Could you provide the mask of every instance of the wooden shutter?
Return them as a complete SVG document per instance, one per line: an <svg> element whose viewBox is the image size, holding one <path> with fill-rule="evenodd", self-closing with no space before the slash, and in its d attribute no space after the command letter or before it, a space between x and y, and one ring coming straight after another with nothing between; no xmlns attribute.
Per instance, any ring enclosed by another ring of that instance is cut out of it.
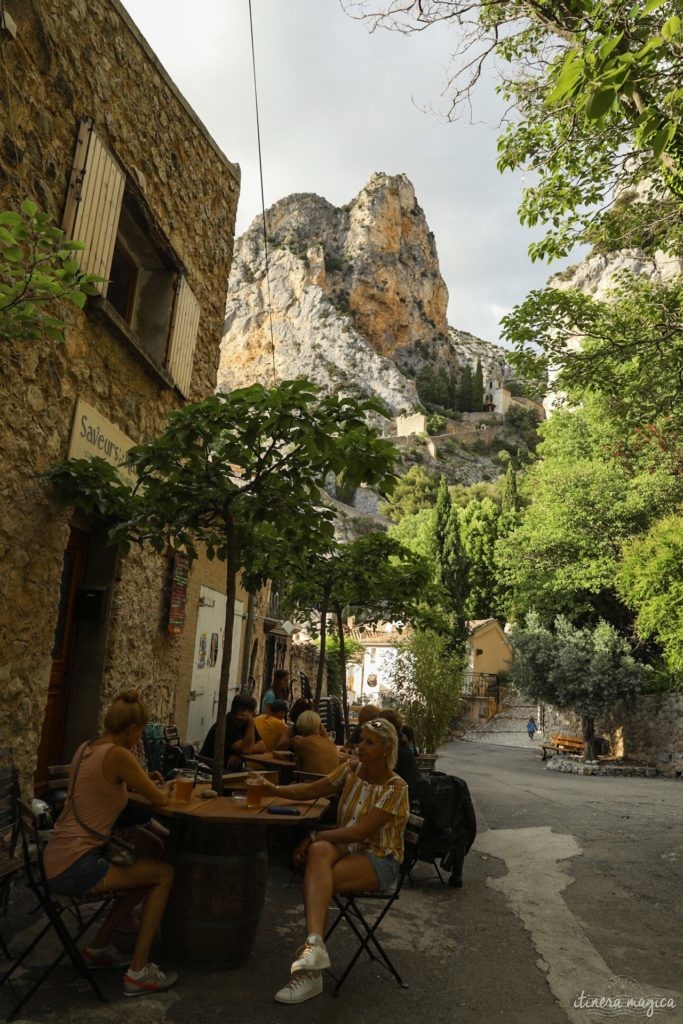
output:
<svg viewBox="0 0 683 1024"><path fill-rule="evenodd" d="M95 287L106 296L125 184L125 175L94 130L92 118L81 121L76 151L69 187L63 223L68 238L85 244L87 248L75 254L83 272L97 275L106 279Z"/></svg>
<svg viewBox="0 0 683 1024"><path fill-rule="evenodd" d="M167 367L178 389L184 397L189 398L195 348L200 317L200 306L185 278L181 276L177 287L170 334Z"/></svg>

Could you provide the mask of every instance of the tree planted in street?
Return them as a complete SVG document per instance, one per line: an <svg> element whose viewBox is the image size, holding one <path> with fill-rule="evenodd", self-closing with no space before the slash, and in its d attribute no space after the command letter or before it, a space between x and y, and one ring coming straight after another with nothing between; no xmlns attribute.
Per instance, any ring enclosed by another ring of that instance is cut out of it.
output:
<svg viewBox="0 0 683 1024"><path fill-rule="evenodd" d="M395 693L395 702L401 713L414 730L418 747L428 754L435 754L447 737L453 720L460 708L460 694L464 662L461 656L453 653L448 636L428 629L424 630L416 629L400 644L389 673L389 682Z"/></svg>
<svg viewBox="0 0 683 1024"><path fill-rule="evenodd" d="M336 544L325 557L311 561L298 579L290 583L286 599L288 606L304 614L318 608L320 619L320 660L315 696L316 706L320 699L322 684L322 663L325 655L328 613L333 613L335 617L346 729L349 725L346 679L346 648L344 613L349 610L368 619L400 620L406 622L417 621L427 613L423 606L430 586L431 566L427 560L407 549L383 532L362 536L349 544Z"/></svg>
<svg viewBox="0 0 683 1024"><path fill-rule="evenodd" d="M553 631L542 624L536 612L528 614L524 624L512 627L511 638L515 654L510 676L513 686L533 700L549 703L563 710L570 710L581 716L586 760L595 759L595 718L611 709L618 703L630 704L644 688L649 671L633 659L628 642L607 622L600 620L595 627L576 628L563 616L556 617Z"/></svg>
<svg viewBox="0 0 683 1024"><path fill-rule="evenodd" d="M226 598L225 643L220 678L216 728L214 784L219 788L229 682L237 576L240 571L250 592L268 579L290 578L300 572L306 555L321 557L333 543L333 512L324 507L322 489L327 475L344 473L350 482L391 486L395 449L367 424L368 413L385 411L377 402L332 396L320 397L314 385L301 379L268 388L258 384L190 404L170 414L167 427L160 435L129 450L125 462L138 481L133 487L119 481L115 468L100 460L67 460L48 474L63 502L114 519L108 538L127 552L132 542L148 543L160 553L169 544L195 557L202 545L210 559L216 557L226 563Z"/></svg>

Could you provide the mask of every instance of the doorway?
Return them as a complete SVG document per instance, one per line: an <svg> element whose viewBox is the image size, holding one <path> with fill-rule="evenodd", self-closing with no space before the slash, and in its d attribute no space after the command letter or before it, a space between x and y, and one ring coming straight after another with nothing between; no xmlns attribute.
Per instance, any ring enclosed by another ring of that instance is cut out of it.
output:
<svg viewBox="0 0 683 1024"><path fill-rule="evenodd" d="M223 660L226 601L226 595L201 585L195 642L194 656L187 725L187 741L200 746L216 717L222 660ZM230 669L228 703L229 708L233 696L239 689L238 676L244 606L242 601L236 601L233 631L233 643Z"/></svg>
<svg viewBox="0 0 683 1024"><path fill-rule="evenodd" d="M72 526L64 554L57 621L52 652L52 661L45 714L37 756L37 766L34 779L36 791L44 790L47 780L47 766L61 763L69 693L69 672L74 652L77 626L74 614L78 589L82 584L85 574L89 543L89 533L82 529Z"/></svg>

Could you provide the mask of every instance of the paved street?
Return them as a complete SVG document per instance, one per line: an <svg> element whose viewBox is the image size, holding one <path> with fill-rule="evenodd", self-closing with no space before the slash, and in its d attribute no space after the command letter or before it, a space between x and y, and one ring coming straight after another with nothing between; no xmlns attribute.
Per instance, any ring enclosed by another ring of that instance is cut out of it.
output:
<svg viewBox="0 0 683 1024"><path fill-rule="evenodd" d="M417 888L407 891L387 919L383 937L410 985L406 991L368 961L355 968L338 1000L328 994L297 1007L282 1007L272 1001L273 992L285 982L293 951L302 937L300 896L285 865L274 866L254 962L247 968L212 975L186 969L177 988L162 996L133 1000L121 1000L117 975L105 978L111 1004L99 1007L69 968L60 968L29 1006L24 1020L70 1024L163 1024L221 1024L234 1018L278 1024L291 1018L306 1024L326 1018L356 1024L383 1021L538 1024L624 1019L597 1015L574 1003L593 995L628 996L637 991L677 1003L677 1008L655 1009L652 1019L667 1024L683 1021L683 985L681 929L683 838L680 809L683 787L674 781L583 777L545 772L536 751L454 742L444 749L438 767L467 779L475 801L480 829L476 847L466 860L464 889L456 890L434 884L429 866L419 867ZM342 962L352 945L341 937L332 946L333 961ZM627 1018L647 1020L645 1008ZM8 1005L7 993L1 990L0 1011ZM29 919L23 915L17 921L22 930Z"/></svg>

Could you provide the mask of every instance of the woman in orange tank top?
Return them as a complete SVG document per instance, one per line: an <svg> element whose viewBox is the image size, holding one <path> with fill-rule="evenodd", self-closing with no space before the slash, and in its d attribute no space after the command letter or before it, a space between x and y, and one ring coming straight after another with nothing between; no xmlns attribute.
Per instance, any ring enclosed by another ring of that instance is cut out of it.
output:
<svg viewBox="0 0 683 1024"><path fill-rule="evenodd" d="M169 800L169 789L156 786L145 773L131 751L141 739L149 715L135 690L121 692L106 713L103 736L78 748L71 765L69 795L45 852L44 863L49 886L57 893L75 895L91 892L123 891L94 938L83 952L84 959L93 968L117 968L129 965L123 980L124 996L134 996L163 991L176 982L177 974L163 972L149 961L150 948L167 903L173 879L173 869L169 864L154 860L140 860L129 866L112 865L103 855L104 844L128 799L128 788L134 789L158 807ZM139 931L132 958L125 957L110 943L115 929L139 902L144 891L144 899Z"/></svg>

